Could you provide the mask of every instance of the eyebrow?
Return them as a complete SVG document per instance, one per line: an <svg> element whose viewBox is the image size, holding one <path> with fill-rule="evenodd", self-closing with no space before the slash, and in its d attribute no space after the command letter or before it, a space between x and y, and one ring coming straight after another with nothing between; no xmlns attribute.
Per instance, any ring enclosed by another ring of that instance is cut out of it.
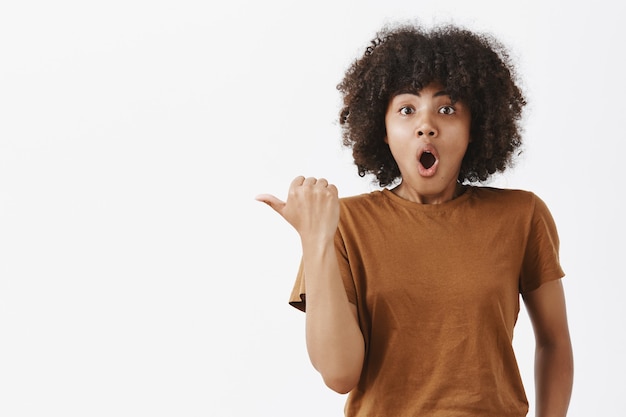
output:
<svg viewBox="0 0 626 417"><path fill-rule="evenodd" d="M394 95L409 94L416 95L421 98L421 89L420 91L416 91L408 89L402 89L404 90L400 90L397 94ZM433 98L434 97L448 96L451 97L450 93L444 89L433 94Z"/></svg>
<svg viewBox="0 0 626 417"><path fill-rule="evenodd" d="M450 98L450 94L445 90L440 90L442 91L438 91L433 94L433 97L449 96ZM421 97L421 91L419 92L417 92L416 95Z"/></svg>

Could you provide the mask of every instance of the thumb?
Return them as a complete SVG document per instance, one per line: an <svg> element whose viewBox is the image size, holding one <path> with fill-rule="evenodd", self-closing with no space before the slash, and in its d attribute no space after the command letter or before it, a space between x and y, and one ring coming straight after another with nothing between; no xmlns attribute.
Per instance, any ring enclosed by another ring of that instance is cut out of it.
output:
<svg viewBox="0 0 626 417"><path fill-rule="evenodd" d="M256 200L264 203L271 207L273 210L280 214L281 214L282 210L286 204L285 202L270 194L261 194L255 197Z"/></svg>

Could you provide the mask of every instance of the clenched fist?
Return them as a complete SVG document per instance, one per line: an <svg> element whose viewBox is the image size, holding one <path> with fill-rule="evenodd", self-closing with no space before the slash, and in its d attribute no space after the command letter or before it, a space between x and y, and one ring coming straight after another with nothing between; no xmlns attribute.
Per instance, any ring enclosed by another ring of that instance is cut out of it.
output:
<svg viewBox="0 0 626 417"><path fill-rule="evenodd" d="M333 239L336 231L339 219L339 204L338 191L336 187L323 178L318 178L298 176L292 182L289 188L287 201L285 202L272 195L262 194L256 197L257 200L266 203L294 227L303 240L318 240Z"/></svg>

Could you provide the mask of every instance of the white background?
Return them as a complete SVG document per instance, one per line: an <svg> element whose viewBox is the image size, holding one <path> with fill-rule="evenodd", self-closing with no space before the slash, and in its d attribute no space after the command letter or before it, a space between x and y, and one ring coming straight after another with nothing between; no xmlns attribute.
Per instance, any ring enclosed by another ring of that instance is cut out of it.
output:
<svg viewBox="0 0 626 417"><path fill-rule="evenodd" d="M555 217L562 241L562 258L577 372L570 416L622 416L626 385L624 279L623 157L625 153L623 55L626 32L616 1L367 1L297 2L284 0L212 2L202 1L4 1L0 4L0 416L341 416L345 397L327 390L307 359L303 333L304 315L286 304L301 253L296 233L273 211L254 200L256 194L269 192L284 199L290 180L298 174L328 177L344 196L376 189L368 180L359 178L346 150L341 149L338 125L339 96L335 88L346 68L364 49L382 23L418 18L424 23L450 22L493 33L512 49L528 99L525 150L515 169L490 184L532 190L545 200ZM523 309L514 339L527 389L532 402L532 333Z"/></svg>

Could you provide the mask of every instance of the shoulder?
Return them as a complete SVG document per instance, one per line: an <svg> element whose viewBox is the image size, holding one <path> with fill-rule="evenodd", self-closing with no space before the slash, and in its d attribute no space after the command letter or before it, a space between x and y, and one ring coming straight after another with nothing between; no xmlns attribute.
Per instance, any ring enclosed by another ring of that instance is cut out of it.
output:
<svg viewBox="0 0 626 417"><path fill-rule="evenodd" d="M512 189L500 188L484 186L472 186L473 192L480 197L488 199L489 198L509 200L522 200L531 199L531 200L536 196L533 192L525 190L519 189Z"/></svg>
<svg viewBox="0 0 626 417"><path fill-rule="evenodd" d="M370 207L380 207L380 206L386 198L382 190L372 191L373 192L366 193L345 197L340 198L339 201L342 208L348 210L365 208Z"/></svg>
<svg viewBox="0 0 626 417"><path fill-rule="evenodd" d="M549 209L546 204L538 195L531 191L518 189L507 189L488 187L472 187L471 207L475 210L482 213L490 213L504 219L508 219L511 221L521 221L527 224L537 221L539 219L548 219L552 217Z"/></svg>
<svg viewBox="0 0 626 417"><path fill-rule="evenodd" d="M379 225L381 221L390 221L389 215L392 211L391 205L383 191L372 191L372 192L346 197L340 198L340 214L339 229L345 232L348 230L359 230L363 231Z"/></svg>
<svg viewBox="0 0 626 417"><path fill-rule="evenodd" d="M472 187L472 192L475 200L487 204L492 204L510 208L511 209L516 208L529 210L533 211L537 204L545 205L541 199L536 194L531 191L519 189L508 189L482 186L480 187Z"/></svg>

